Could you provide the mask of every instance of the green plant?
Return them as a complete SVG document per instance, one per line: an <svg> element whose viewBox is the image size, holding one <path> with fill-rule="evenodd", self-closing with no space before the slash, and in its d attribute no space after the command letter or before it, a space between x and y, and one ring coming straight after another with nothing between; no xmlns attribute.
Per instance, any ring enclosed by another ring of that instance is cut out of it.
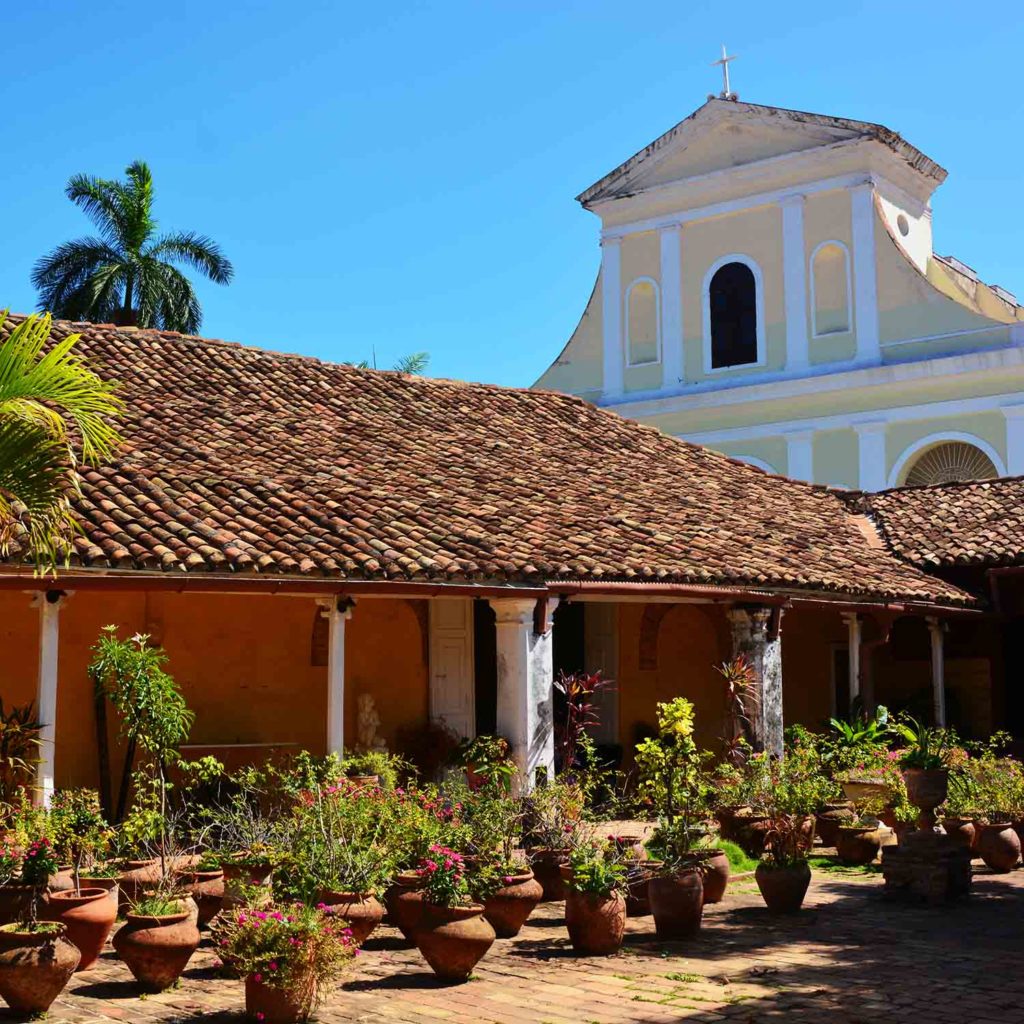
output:
<svg viewBox="0 0 1024 1024"><path fill-rule="evenodd" d="M19 791L32 786L35 769L39 762L38 752L41 746L40 733L43 724L36 719L34 702L6 709L0 696L0 821L4 820L14 806Z"/></svg>
<svg viewBox="0 0 1024 1024"><path fill-rule="evenodd" d="M218 284L228 284L233 276L233 267L212 239L193 232L177 232L156 236L157 223L153 216L153 180L148 164L137 160L126 168L127 180L108 180L80 174L68 179L66 197L87 214L101 234L64 243L34 264L31 281L40 294L40 306L69 321L111 322L122 325L161 328L194 335L201 325L201 308L192 284L176 265L185 265Z"/></svg>
<svg viewBox="0 0 1024 1024"><path fill-rule="evenodd" d="M754 859L750 858L738 844L730 840L717 839L714 845L725 853L730 863L730 870L734 873L744 873L754 871L757 863Z"/></svg>
<svg viewBox="0 0 1024 1024"><path fill-rule="evenodd" d="M905 769L939 770L948 767L956 743L955 738L947 729L930 727L923 725L911 717L895 721L893 728L895 735L909 745L901 754L900 765Z"/></svg>
<svg viewBox="0 0 1024 1024"><path fill-rule="evenodd" d="M569 863L571 870L567 885L576 891L600 897L608 897L625 887L627 874L626 866L610 845L591 842L581 844L574 849L570 855Z"/></svg>
<svg viewBox="0 0 1024 1024"><path fill-rule="evenodd" d="M131 912L136 915L150 917L164 917L182 913L184 909L184 904L181 899L171 895L155 893L147 893L133 903L131 907Z"/></svg>
<svg viewBox="0 0 1024 1024"><path fill-rule="evenodd" d="M741 654L715 668L722 678L724 703L722 755L726 763L736 766L744 764L750 748L749 743L750 716L757 704L756 682L752 664L745 655Z"/></svg>
<svg viewBox="0 0 1024 1024"><path fill-rule="evenodd" d="M86 789L57 790L53 798L50 814L58 844L58 852L67 854L73 864L75 889L80 889L81 868L85 862L94 860L107 849L108 841L108 827L100 811L98 795L95 791Z"/></svg>
<svg viewBox="0 0 1024 1024"><path fill-rule="evenodd" d="M822 760L833 773L862 771L879 766L887 751L887 744L892 734L888 709L879 704L871 718L855 714L848 722L834 718L830 719L830 733L824 737L821 744Z"/></svg>
<svg viewBox="0 0 1024 1024"><path fill-rule="evenodd" d="M575 837L579 829L586 802L584 791L573 781L555 779L538 786L522 801L523 814L522 827L525 842L531 848L539 849L568 850L575 844Z"/></svg>
<svg viewBox="0 0 1024 1024"><path fill-rule="evenodd" d="M34 891L33 898L29 901L27 923L31 930L35 930L37 923L37 906L49 883L50 876L58 871L60 865L55 851L48 838L42 837L31 841L24 853L21 865L21 878L23 883L32 887Z"/></svg>
<svg viewBox="0 0 1024 1024"><path fill-rule="evenodd" d="M508 742L502 737L490 735L482 735L464 741L458 752L459 763L469 772L478 777L484 785L510 792L517 768L509 753L510 749Z"/></svg>
<svg viewBox="0 0 1024 1024"><path fill-rule="evenodd" d="M51 318L30 317L17 324L0 346L0 555L7 559L14 544L19 555L32 561L38 574L54 570L60 560L66 560L71 538L82 530L70 501L79 490L78 463L97 464L110 458L123 440L112 424L122 407L113 387L89 370L74 350L81 336L74 333L50 345ZM0 332L7 314L0 313Z"/></svg>
<svg viewBox="0 0 1024 1024"><path fill-rule="evenodd" d="M5 842L0 842L0 886L6 885L21 872L22 854L16 847Z"/></svg>
<svg viewBox="0 0 1024 1024"><path fill-rule="evenodd" d="M347 751L341 765L342 772L348 776L377 776L381 786L387 789L394 789L398 784L401 776L410 774L411 765L399 756L385 751L369 750L367 751Z"/></svg>

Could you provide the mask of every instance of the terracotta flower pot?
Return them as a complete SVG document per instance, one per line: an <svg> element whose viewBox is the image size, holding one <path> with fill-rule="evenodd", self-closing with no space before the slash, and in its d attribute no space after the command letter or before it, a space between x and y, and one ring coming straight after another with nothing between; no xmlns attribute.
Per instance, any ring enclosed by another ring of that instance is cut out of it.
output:
<svg viewBox="0 0 1024 1024"><path fill-rule="evenodd" d="M625 895L627 917L649 916L651 912L649 893L650 879L664 866L662 861L647 860L634 862L627 868L627 881Z"/></svg>
<svg viewBox="0 0 1024 1024"><path fill-rule="evenodd" d="M273 870L268 862L260 860L247 861L243 860L232 861L228 860L222 864L224 879L224 893L222 903L222 908L241 906L246 902L243 888L256 886L267 889L267 897L270 898L270 887Z"/></svg>
<svg viewBox="0 0 1024 1024"><path fill-rule="evenodd" d="M568 852L561 850L542 848L533 851L531 857L531 866L536 879L541 886L544 901L559 901L565 899L567 890L560 868L568 859Z"/></svg>
<svg viewBox="0 0 1024 1024"><path fill-rule="evenodd" d="M947 834L960 846L969 850L973 850L976 837L976 829L973 820L968 818L944 817L942 821L942 825Z"/></svg>
<svg viewBox="0 0 1024 1024"><path fill-rule="evenodd" d="M703 885L701 871L695 867L678 871L672 874L653 877L649 882L648 891L652 913L654 917L657 937L663 940L687 938L695 934L701 927L703 904Z"/></svg>
<svg viewBox="0 0 1024 1024"><path fill-rule="evenodd" d="M437 906L424 901L422 915L415 934L415 943L437 976L450 980L463 981L467 979L475 966L492 945L496 937L493 927L483 918L483 906L476 904L449 908Z"/></svg>
<svg viewBox="0 0 1024 1024"><path fill-rule="evenodd" d="M65 925L67 939L82 953L77 971L88 971L97 961L116 920L117 908L111 899L109 891L102 888L85 888L51 893L41 912L42 919Z"/></svg>
<svg viewBox="0 0 1024 1024"><path fill-rule="evenodd" d="M878 856L882 840L877 828L873 826L840 826L836 846L838 858L845 864L853 866L861 866L871 864Z"/></svg>
<svg viewBox="0 0 1024 1024"><path fill-rule="evenodd" d="M1008 822L978 824L979 833L977 851L984 862L992 871L999 873L1007 873L1015 867L1021 857L1021 843L1016 833Z"/></svg>
<svg viewBox="0 0 1024 1024"><path fill-rule="evenodd" d="M117 876L120 891L119 900L119 910L121 914L125 914L134 902L141 898L144 892L152 887L160 878L160 864L158 858L130 860L124 862L124 868Z"/></svg>
<svg viewBox="0 0 1024 1024"><path fill-rule="evenodd" d="M203 928L212 921L224 906L225 882L223 869L204 871L184 869L176 873L179 880L196 904L198 911L198 925Z"/></svg>
<svg viewBox="0 0 1024 1024"><path fill-rule="evenodd" d="M320 902L330 907L332 913L343 919L351 930L353 943L356 947L360 946L379 925L384 915L384 906L371 894L363 894L325 890L321 890L318 897Z"/></svg>
<svg viewBox="0 0 1024 1024"><path fill-rule="evenodd" d="M94 888L104 889L116 910L119 908L120 890L117 878L108 876L92 876L84 872L79 879L81 889Z"/></svg>
<svg viewBox="0 0 1024 1024"><path fill-rule="evenodd" d="M835 847L838 837L838 829L854 819L854 811L852 806L849 802L828 803L815 815L817 833L825 847Z"/></svg>
<svg viewBox="0 0 1024 1024"><path fill-rule="evenodd" d="M946 800L948 789L948 769L943 768L930 770L915 768L908 768L903 771L903 777L907 790L908 802L919 810L918 827L922 829L932 829L935 824L935 809Z"/></svg>
<svg viewBox="0 0 1024 1024"><path fill-rule="evenodd" d="M313 1008L315 992L315 980L311 972L286 989L275 987L250 975L245 981L245 1002L247 1016L264 1024L298 1024L307 1020Z"/></svg>
<svg viewBox="0 0 1024 1024"><path fill-rule="evenodd" d="M712 850L707 858L703 860L701 864L704 904L719 903L724 897L730 875L730 865L727 855L721 850Z"/></svg>
<svg viewBox="0 0 1024 1024"><path fill-rule="evenodd" d="M11 929L18 926L0 927L0 995L15 1014L40 1014L46 1012L65 986L79 964L81 954L76 946L66 939L63 927L56 933L25 932Z"/></svg>
<svg viewBox="0 0 1024 1024"><path fill-rule="evenodd" d="M34 895L33 887L9 883L0 887L0 926L16 922L20 920L28 914Z"/></svg>
<svg viewBox="0 0 1024 1024"><path fill-rule="evenodd" d="M845 780L840 783L846 800L856 803L861 802L876 802L880 800L884 805L890 803L893 795L889 786L884 782L864 780Z"/></svg>
<svg viewBox="0 0 1024 1024"><path fill-rule="evenodd" d="M142 987L147 991L160 992L171 986L180 976L199 944L200 938L197 923L197 912L193 902L189 899L181 902L189 904L179 913L157 917L128 913L126 923L115 933L113 946Z"/></svg>
<svg viewBox="0 0 1024 1024"><path fill-rule="evenodd" d="M799 910L804 900L811 878L810 866L804 861L797 864L785 867L772 867L763 862L759 863L755 871L755 879L769 912L773 914L793 913Z"/></svg>
<svg viewBox="0 0 1024 1024"><path fill-rule="evenodd" d="M498 938L511 938L517 935L543 896L543 891L532 870L521 874L510 876L503 886L494 892L484 903L484 916L494 929Z"/></svg>
<svg viewBox="0 0 1024 1024"><path fill-rule="evenodd" d="M615 892L607 897L589 893L582 893L570 888L566 900L566 922L573 949L580 954L598 956L611 955L621 948L625 928L626 914L625 898L621 892Z"/></svg>
<svg viewBox="0 0 1024 1024"><path fill-rule="evenodd" d="M414 945L414 934L422 913L422 895L420 891L424 882L417 871L403 871L397 875L385 898L387 911L390 923L396 927L409 945Z"/></svg>

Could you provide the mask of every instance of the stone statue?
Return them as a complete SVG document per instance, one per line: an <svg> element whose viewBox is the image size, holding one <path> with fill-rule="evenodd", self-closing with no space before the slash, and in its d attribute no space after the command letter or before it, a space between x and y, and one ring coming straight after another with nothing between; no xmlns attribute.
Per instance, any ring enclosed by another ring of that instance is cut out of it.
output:
<svg viewBox="0 0 1024 1024"><path fill-rule="evenodd" d="M364 693L359 695L357 703L358 710L357 729L358 749L365 751L383 751L387 749L387 744L378 731L381 721L372 695Z"/></svg>

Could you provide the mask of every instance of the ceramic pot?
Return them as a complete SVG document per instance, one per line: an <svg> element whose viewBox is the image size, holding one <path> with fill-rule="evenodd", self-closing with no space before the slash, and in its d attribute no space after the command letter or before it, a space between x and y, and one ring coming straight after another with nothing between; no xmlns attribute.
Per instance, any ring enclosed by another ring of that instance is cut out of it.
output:
<svg viewBox="0 0 1024 1024"><path fill-rule="evenodd" d="M92 876L88 874L80 874L80 888L95 888L104 889L114 906L116 911L119 907L120 889L117 877L101 876Z"/></svg>
<svg viewBox="0 0 1024 1024"><path fill-rule="evenodd" d="M145 991L158 992L170 987L180 976L199 944L200 938L197 922L197 909L190 898L180 902L187 904L179 913L157 917L128 913L125 924L115 933L113 946Z"/></svg>
<svg viewBox="0 0 1024 1024"><path fill-rule="evenodd" d="M224 902L225 886L224 873L221 869L205 871L190 869L184 869L176 872L177 877L195 902L198 910L198 925L202 928L209 924L221 910Z"/></svg>
<svg viewBox="0 0 1024 1024"><path fill-rule="evenodd" d="M493 893L484 903L484 916L494 929L498 938L511 938L517 935L543 896L543 891L539 882L535 879L533 871L527 872L508 877L504 885Z"/></svg>
<svg viewBox="0 0 1024 1024"><path fill-rule="evenodd" d="M1021 843L1016 833L1008 822L986 824L978 824L979 833L977 851L984 862L993 872L1006 873L1013 869L1019 861L1021 853Z"/></svg>
<svg viewBox="0 0 1024 1024"><path fill-rule="evenodd" d="M702 872L703 900L704 904L718 903L723 899L730 875L730 865L727 855L721 850L713 850L701 863L700 867Z"/></svg>
<svg viewBox="0 0 1024 1024"><path fill-rule="evenodd" d="M63 927L56 933L49 934L9 930L18 926L0 927L0 995L14 1013L28 1015L45 1013L66 985L79 963L81 955L76 947L66 939Z"/></svg>
<svg viewBox="0 0 1024 1024"><path fill-rule="evenodd" d="M228 861L222 863L224 882L224 892L222 902L222 908L241 906L248 902L244 892L245 887L265 887L269 900L272 868L269 863L262 861Z"/></svg>
<svg viewBox="0 0 1024 1024"><path fill-rule="evenodd" d="M643 859L645 855L642 836L635 833L623 833L608 836L610 844L620 858L627 858Z"/></svg>
<svg viewBox="0 0 1024 1024"><path fill-rule="evenodd" d="M313 1008L315 989L315 979L310 973L287 989L278 988L256 980L251 976L245 979L245 1003L247 1016L264 1024L298 1024L307 1020Z"/></svg>
<svg viewBox="0 0 1024 1024"><path fill-rule="evenodd" d="M9 883L0 887L0 926L16 922L20 920L28 914L34 895L32 886Z"/></svg>
<svg viewBox="0 0 1024 1024"><path fill-rule="evenodd" d="M852 806L849 802L828 803L815 815L817 835L821 838L822 844L827 847L835 847L838 837L838 829L854 819L854 811Z"/></svg>
<svg viewBox="0 0 1024 1024"><path fill-rule="evenodd" d="M394 886L388 891L387 904L391 922L398 929L409 944L415 944L415 932L422 914L422 894L420 890L424 882L416 871L404 871L396 877Z"/></svg>
<svg viewBox="0 0 1024 1024"><path fill-rule="evenodd" d="M626 920L626 910L625 899L622 893L616 892L606 897L569 889L566 900L566 922L572 946L576 952L585 955L603 956L613 954L621 948Z"/></svg>
<svg viewBox="0 0 1024 1024"><path fill-rule="evenodd" d="M737 841L749 856L758 857L764 852L765 838L772 826L772 820L768 817L763 815L745 814L738 814L735 819Z"/></svg>
<svg viewBox="0 0 1024 1024"><path fill-rule="evenodd" d="M353 946L359 947L379 925L384 915L384 906L371 894L361 894L328 890L320 890L319 901L327 905L332 913L343 919L351 930Z"/></svg>
<svg viewBox="0 0 1024 1024"><path fill-rule="evenodd" d="M908 801L919 810L918 827L925 830L932 829L935 824L934 810L946 800L948 789L948 769L943 768L930 770L910 768L903 771L903 777L907 791Z"/></svg>
<svg viewBox="0 0 1024 1024"><path fill-rule="evenodd" d="M861 866L870 864L875 860L881 847L881 837L876 827L870 826L840 826L836 845L837 855L842 863L853 866Z"/></svg>
<svg viewBox="0 0 1024 1024"><path fill-rule="evenodd" d="M476 904L450 908L440 907L424 902L422 915L415 934L416 945L435 973L441 978L457 981L466 981L475 966L492 945L496 937L493 927L483 918L483 906Z"/></svg>
<svg viewBox="0 0 1024 1024"><path fill-rule="evenodd" d="M863 802L881 803L886 806L891 802L893 794L889 786L883 782L860 780L848 780L840 782L846 799L854 803Z"/></svg>
<svg viewBox="0 0 1024 1024"><path fill-rule="evenodd" d="M636 917L647 916L651 914L649 895L649 886L651 878L663 867L663 862L651 860L632 862L627 869L627 878L625 896L627 917Z"/></svg>
<svg viewBox="0 0 1024 1024"><path fill-rule="evenodd" d="M567 888L559 868L569 860L567 851L542 848L533 851L531 857L531 866L536 879L541 886L544 901L557 901L566 899Z"/></svg>
<svg viewBox="0 0 1024 1024"><path fill-rule="evenodd" d="M127 860L123 869L117 876L119 887L119 912L124 915L135 901L141 898L145 890L150 889L160 878L160 864L158 858Z"/></svg>
<svg viewBox="0 0 1024 1024"><path fill-rule="evenodd" d="M695 934L701 927L703 903L703 890L702 873L698 867L681 870L669 875L662 875L651 878L648 888L651 910L654 917L657 937L663 940L687 938Z"/></svg>
<svg viewBox="0 0 1024 1024"><path fill-rule="evenodd" d="M51 893L40 913L44 920L61 923L65 926L67 939L80 951L81 957L77 971L88 971L97 961L116 920L117 910L108 890L103 888L84 888Z"/></svg>
<svg viewBox="0 0 1024 1024"><path fill-rule="evenodd" d="M811 878L810 866L805 862L785 867L772 867L763 862L759 863L755 871L755 879L769 912L773 914L793 913L799 910L804 900Z"/></svg>
<svg viewBox="0 0 1024 1024"><path fill-rule="evenodd" d="M976 829L973 820L967 818L945 817L942 821L942 825L946 833L960 846L969 850L973 850L976 838Z"/></svg>

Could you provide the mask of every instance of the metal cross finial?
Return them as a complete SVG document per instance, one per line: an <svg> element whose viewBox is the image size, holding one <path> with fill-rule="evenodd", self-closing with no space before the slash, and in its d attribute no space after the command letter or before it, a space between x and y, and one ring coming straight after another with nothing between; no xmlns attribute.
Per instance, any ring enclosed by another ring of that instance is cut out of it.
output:
<svg viewBox="0 0 1024 1024"><path fill-rule="evenodd" d="M731 91L728 64L732 61L736 59L736 55L727 55L726 45L722 43L722 58L712 63L712 66L721 66L723 75L723 90L719 96L723 99L730 99L733 95Z"/></svg>

